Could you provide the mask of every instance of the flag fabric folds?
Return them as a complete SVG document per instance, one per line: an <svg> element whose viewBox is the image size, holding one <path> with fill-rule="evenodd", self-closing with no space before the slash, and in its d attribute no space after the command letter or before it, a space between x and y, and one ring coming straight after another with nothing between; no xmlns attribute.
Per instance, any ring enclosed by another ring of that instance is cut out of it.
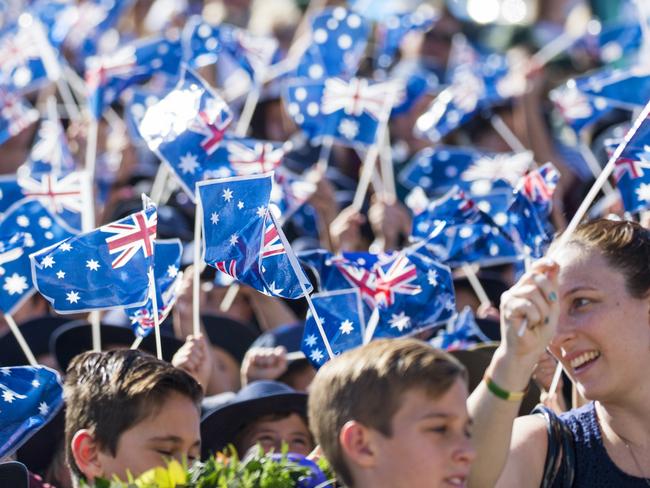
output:
<svg viewBox="0 0 650 488"><path fill-rule="evenodd" d="M301 349L313 366L317 369L329 359L325 343L326 341L335 355L363 344L363 334L365 327L361 300L357 289L343 289L338 291L326 292L312 295L311 298L325 333L325 337L322 336L311 312L307 314L302 342Z"/></svg>
<svg viewBox="0 0 650 488"><path fill-rule="evenodd" d="M155 206L147 206L144 210L86 233L65 240L30 256L33 278L37 289L51 304L58 313L71 313L122 307L144 305L149 295L149 271L154 263L154 242L156 235L157 212Z"/></svg>
<svg viewBox="0 0 650 488"><path fill-rule="evenodd" d="M167 240L157 240L154 244L154 273L158 312L158 320L161 324L170 312L179 295L183 273L180 269L182 252L183 248L180 239L171 239ZM128 308L125 311L131 323L135 336L144 337L154 329L155 321L153 302L150 295L144 306Z"/></svg>
<svg viewBox="0 0 650 488"><path fill-rule="evenodd" d="M489 338L481 331L476 321L474 314L469 306L465 306L462 311L449 321L447 326L438 333L430 342L434 347L448 351L459 350L465 350L480 343L489 342Z"/></svg>
<svg viewBox="0 0 650 488"><path fill-rule="evenodd" d="M63 405L63 391L60 377L57 372L44 366L31 367L25 366L0 368L0 410L2 414L0 418L0 458L4 458L12 454L38 430L51 420L58 412Z"/></svg>
<svg viewBox="0 0 650 488"><path fill-rule="evenodd" d="M290 298L298 298L304 295L299 281L310 291L312 287L301 269L300 276L296 276L287 253L292 253L282 232L271 217L269 206L273 182L273 173L261 175L236 177L205 181L197 184L197 193L202 209L202 224L204 244L204 259L206 263L265 294Z"/></svg>
<svg viewBox="0 0 650 488"><path fill-rule="evenodd" d="M8 91L4 88L0 88L0 144L21 132L30 125L38 120L38 111L33 108L25 101L12 92Z"/></svg>
<svg viewBox="0 0 650 488"><path fill-rule="evenodd" d="M211 175L206 173L210 160L221 144L227 129L232 120L233 115L226 103L192 70L185 68L176 87L172 90L157 103L148 108L139 126L140 132L150 149L171 167L188 196L194 201L195 184Z"/></svg>

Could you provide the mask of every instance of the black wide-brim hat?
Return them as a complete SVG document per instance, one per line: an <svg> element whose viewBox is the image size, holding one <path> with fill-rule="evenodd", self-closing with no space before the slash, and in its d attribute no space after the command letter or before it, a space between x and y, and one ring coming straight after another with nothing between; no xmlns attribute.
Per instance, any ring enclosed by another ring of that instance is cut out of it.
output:
<svg viewBox="0 0 650 488"><path fill-rule="evenodd" d="M468 372L469 384L469 391L472 392L481 382L490 363L498 345L497 343L487 343L465 350L447 351L453 356L461 362L466 368ZM532 379L529 383L528 390L522 401L519 413L521 415L528 415L539 402L540 394L540 390Z"/></svg>
<svg viewBox="0 0 650 488"><path fill-rule="evenodd" d="M70 322L57 329L51 337L50 348L63 372L66 371L72 359L79 354L86 351L92 350L92 327L88 322L82 320ZM117 348L130 348L136 338L131 328L101 323L100 329L102 349ZM171 336L162 334L161 339L162 356L164 360L170 362L177 350L182 346L183 342ZM155 331L152 331L141 343L137 349L156 355Z"/></svg>
<svg viewBox="0 0 650 488"><path fill-rule="evenodd" d="M245 353L257 338L261 334L251 326L228 317L214 314L202 314L201 319L209 342L213 345L222 348L232 356L240 364L242 363Z"/></svg>
<svg viewBox="0 0 650 488"><path fill-rule="evenodd" d="M256 381L243 388L229 401L204 415L201 421L202 459L206 459L210 455L223 450L228 444L233 442L237 433L247 425L264 416L279 413L296 413L304 417L307 417L307 393L299 392L284 384L274 381Z"/></svg>
<svg viewBox="0 0 650 488"><path fill-rule="evenodd" d="M51 337L55 330L63 324L69 322L69 318L54 316L45 316L30 320L19 325L19 329L28 345L36 358L50 352L49 346ZM11 331L7 331L0 339L0 366L17 366L30 364Z"/></svg>

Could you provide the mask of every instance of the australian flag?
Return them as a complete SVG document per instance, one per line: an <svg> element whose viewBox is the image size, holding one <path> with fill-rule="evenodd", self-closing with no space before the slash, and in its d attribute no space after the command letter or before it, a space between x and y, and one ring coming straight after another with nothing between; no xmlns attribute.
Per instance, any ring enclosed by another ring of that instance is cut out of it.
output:
<svg viewBox="0 0 650 488"><path fill-rule="evenodd" d="M604 26L597 32L588 32L583 36L577 40L571 48L572 54L584 52L594 59L605 64L619 61L623 57L632 53L636 52L642 43L643 37L640 22L635 20L634 22Z"/></svg>
<svg viewBox="0 0 650 488"><path fill-rule="evenodd" d="M532 153L528 151L520 153L488 153L465 147L438 146L424 148L414 155L409 163L399 174L400 181L408 188L421 187L428 196L442 195L454 186L458 186L474 195L485 195L496 189L507 187L507 183L514 185L533 163Z"/></svg>
<svg viewBox="0 0 650 488"><path fill-rule="evenodd" d="M584 129L592 125L604 117L615 108L611 101L601 97L597 97L590 96L583 92L578 85L577 80L570 80L565 84L560 86L550 91L549 96L564 121L575 133L579 133Z"/></svg>
<svg viewBox="0 0 650 488"><path fill-rule="evenodd" d="M48 119L42 120L33 146L27 160L24 164L32 174L51 173L55 175L62 175L74 171L75 167L75 161L70 150L64 131L58 119Z"/></svg>
<svg viewBox="0 0 650 488"><path fill-rule="evenodd" d="M447 327L440 331L430 342L434 347L448 351L459 350L465 350L480 343L490 342L490 340L481 330L476 322L474 314L468 305L455 317L449 321Z"/></svg>
<svg viewBox="0 0 650 488"><path fill-rule="evenodd" d="M34 290L30 265L29 254L40 250L77 233L59 219L48 212L46 208L39 202L34 200L17 203L6 212L0 224L0 237L3 249L0 253L0 309L5 313L12 313L19 308L22 303L33 294Z"/></svg>
<svg viewBox="0 0 650 488"><path fill-rule="evenodd" d="M105 108L116 100L125 89L132 85L145 81L155 74L161 74L175 78L179 70L181 58L181 45L179 40L174 40L163 37L157 37L152 39L136 41L123 47L113 54L90 58L87 62L86 79L89 91L89 103L91 112L95 118L100 118Z"/></svg>
<svg viewBox="0 0 650 488"><path fill-rule="evenodd" d="M237 177L206 181L197 184L197 191L203 214L204 258L206 263L265 294L290 298L300 298L303 294L299 279L309 292L312 288L301 269L301 276L296 276L291 265L288 253L292 253L282 232L271 217L269 208L273 179L272 173L261 175Z"/></svg>
<svg viewBox="0 0 650 488"><path fill-rule="evenodd" d="M608 100L611 104L634 109L643 106L650 97L650 69L642 65L638 65L630 68L618 69L605 68L576 81L578 88L588 96L599 97Z"/></svg>
<svg viewBox="0 0 650 488"><path fill-rule="evenodd" d="M276 169L281 165L285 154L290 146L289 142L284 144L270 141L248 138L241 138L230 135L225 135L224 140L215 151L214 158L214 164L218 166L207 172L222 176L240 176L267 173Z"/></svg>
<svg viewBox="0 0 650 488"><path fill-rule="evenodd" d="M400 13L395 13L388 16L381 22L377 24L377 44L375 52L375 57L376 67L382 69L386 69L390 67L394 60L397 52L407 34L414 32L425 32L431 29L437 20L438 16L433 8L426 3L421 5L412 12Z"/></svg>
<svg viewBox="0 0 650 488"><path fill-rule="evenodd" d="M2 195L0 199L0 212L6 211L11 206L22 200L37 200L53 215L61 219L71 228L77 231L81 231L81 217L84 206L83 186L89 184L86 180L87 176L85 172L73 172L65 174L58 174L54 172L36 174L34 173L22 176L5 178L0 179L0 191Z"/></svg>
<svg viewBox="0 0 650 488"><path fill-rule="evenodd" d="M301 347L302 351L313 366L317 369L329 359L328 348L336 355L359 346L363 345L363 334L365 329L362 306L358 290L354 289L332 291L312 295L311 298L326 336L323 337L311 312L307 315Z"/></svg>
<svg viewBox="0 0 650 488"><path fill-rule="evenodd" d="M378 322L372 338L397 337L413 334L436 326L449 320L455 313L455 298L452 278L450 269L431 258L425 250L421 248L419 252L408 251L397 254L391 262L376 266L375 272L376 276L375 290L378 307Z"/></svg>
<svg viewBox="0 0 650 488"><path fill-rule="evenodd" d="M244 29L228 24L214 26L204 21L199 17L193 17L187 23L183 32L183 58L190 66L196 68L217 62L226 56L229 63L237 66L242 70L253 80L257 80L262 72L270 66L277 52L279 44L274 37L254 35Z"/></svg>
<svg viewBox="0 0 650 488"><path fill-rule="evenodd" d="M512 97L523 93L525 86L525 80L519 70L510 66L506 57L496 53L477 56L477 62L463 63L451 70L451 83L433 101L427 111L418 118L415 129L417 134L427 138L435 143L448 134L473 118L480 110L494 106ZM468 44L460 49L474 50ZM472 58L473 54L466 56Z"/></svg>
<svg viewBox="0 0 650 488"><path fill-rule="evenodd" d="M376 134L383 112L389 109L386 105L396 89L392 82L380 83L373 83L364 78L352 78L348 80L341 78L328 78L323 81L311 81L297 78L288 84L286 98L288 113L311 140L317 142L324 136L331 136L341 144L351 146L357 145L368 146L375 142Z"/></svg>
<svg viewBox="0 0 650 488"><path fill-rule="evenodd" d="M172 239L168 240L157 240L154 244L154 275L155 281L159 323L163 322L171 310L179 295L183 273L180 269L182 250L182 245L179 239ZM152 331L155 324L153 302L150 297L144 306L128 308L125 311L131 322L135 335L139 337L144 337Z"/></svg>
<svg viewBox="0 0 650 488"><path fill-rule="evenodd" d="M12 454L38 430L50 421L58 412L63 405L63 391L60 377L57 372L44 366L31 367L25 366L0 368L0 427L0 458L4 458Z"/></svg>
<svg viewBox="0 0 650 488"><path fill-rule="evenodd" d="M30 125L38 120L39 116L38 111L33 108L25 101L3 88L0 88L0 144L21 132Z"/></svg>
<svg viewBox="0 0 650 488"><path fill-rule="evenodd" d="M312 20L312 43L302 56L296 69L295 76L309 80L323 82L326 78L339 77L346 80L355 75L366 49L368 39L372 28L371 24L367 19L356 12L348 10L341 6L324 10Z"/></svg>
<svg viewBox="0 0 650 488"><path fill-rule="evenodd" d="M642 113L643 117L639 126L635 125L627 134L623 142L624 148L615 163L614 176L622 197L625 210L629 212L637 212L650 209L650 119L648 115L650 111L650 104L647 104Z"/></svg>
<svg viewBox="0 0 650 488"><path fill-rule="evenodd" d="M43 25L36 19L26 14L25 19L29 19L27 24L19 22L3 30L0 34L0 81L5 88L13 93L23 93L38 88L43 84L58 77L58 73L55 68L56 55L46 36Z"/></svg>
<svg viewBox="0 0 650 488"><path fill-rule="evenodd" d="M206 168L210 167L212 158L222 142L225 133L232 119L233 115L226 103L215 93L210 88L206 82L190 69L185 69L177 86L157 103L148 108L139 128L141 134L151 150L157 153L172 169L190 198L194 201L195 184L206 177Z"/></svg>
<svg viewBox="0 0 650 488"><path fill-rule="evenodd" d="M155 206L147 206L144 210L86 233L65 240L30 256L33 278L38 291L50 302L56 311L62 314L113 308L144 305L149 295L149 271L154 263L154 242L156 235L157 213Z"/></svg>

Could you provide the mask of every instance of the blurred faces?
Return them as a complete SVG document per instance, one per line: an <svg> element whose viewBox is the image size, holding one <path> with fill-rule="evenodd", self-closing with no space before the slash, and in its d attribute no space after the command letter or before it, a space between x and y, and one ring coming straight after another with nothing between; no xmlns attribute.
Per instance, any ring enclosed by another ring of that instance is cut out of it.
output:
<svg viewBox="0 0 650 488"><path fill-rule="evenodd" d="M561 310L557 332L551 344L551 350L562 362L565 369L576 383L581 394L591 400L608 401L620 401L636 393L639 385L645 383L650 364L650 296L640 299L632 297L626 290L624 275L611 267L598 250L585 250L575 244L558 251L556 259L560 265L559 284L559 294Z"/></svg>

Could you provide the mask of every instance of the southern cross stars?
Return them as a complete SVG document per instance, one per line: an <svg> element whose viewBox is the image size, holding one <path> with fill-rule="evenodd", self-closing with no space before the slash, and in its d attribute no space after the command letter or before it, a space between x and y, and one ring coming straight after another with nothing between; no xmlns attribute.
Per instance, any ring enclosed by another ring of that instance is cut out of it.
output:
<svg viewBox="0 0 650 488"><path fill-rule="evenodd" d="M341 323L341 325L339 329L340 330L342 334L346 334L347 335L351 333L354 329L353 324L353 322L348 319Z"/></svg>
<svg viewBox="0 0 650 488"><path fill-rule="evenodd" d="M261 218L262 216L263 218L266 214L266 208L263 206L261 206L257 208L256 215Z"/></svg>
<svg viewBox="0 0 650 488"><path fill-rule="evenodd" d="M78 293L74 291L72 291L67 293L66 294L66 301L67 301L72 304L76 304L79 300L79 298L80 298Z"/></svg>
<svg viewBox="0 0 650 488"><path fill-rule="evenodd" d="M97 271L99 268L100 267L99 262L93 259L89 259L91 260L86 261L86 267L92 271Z"/></svg>
<svg viewBox="0 0 650 488"><path fill-rule="evenodd" d="M230 244L234 246L238 241L238 237L236 233L234 234L232 234L229 240Z"/></svg>
<svg viewBox="0 0 650 488"><path fill-rule="evenodd" d="M389 322L392 329L393 328L397 328L400 333L405 329L410 327L410 318L403 311L398 314L393 314Z"/></svg>
<svg viewBox="0 0 650 488"><path fill-rule="evenodd" d="M212 212L210 219L211 223L214 225L218 224L219 220L219 216L217 212Z"/></svg>
<svg viewBox="0 0 650 488"><path fill-rule="evenodd" d="M41 262L41 265L45 268L51 268L55 263L55 261L51 255L47 255Z"/></svg>
<svg viewBox="0 0 650 488"><path fill-rule="evenodd" d="M225 188L227 189L224 189L222 195L223 199L227 202L229 202L232 200L233 196L233 192L229 188Z"/></svg>
<svg viewBox="0 0 650 488"><path fill-rule="evenodd" d="M316 344L317 340L316 336L314 334L310 334L305 340L305 344L309 347L312 347Z"/></svg>

